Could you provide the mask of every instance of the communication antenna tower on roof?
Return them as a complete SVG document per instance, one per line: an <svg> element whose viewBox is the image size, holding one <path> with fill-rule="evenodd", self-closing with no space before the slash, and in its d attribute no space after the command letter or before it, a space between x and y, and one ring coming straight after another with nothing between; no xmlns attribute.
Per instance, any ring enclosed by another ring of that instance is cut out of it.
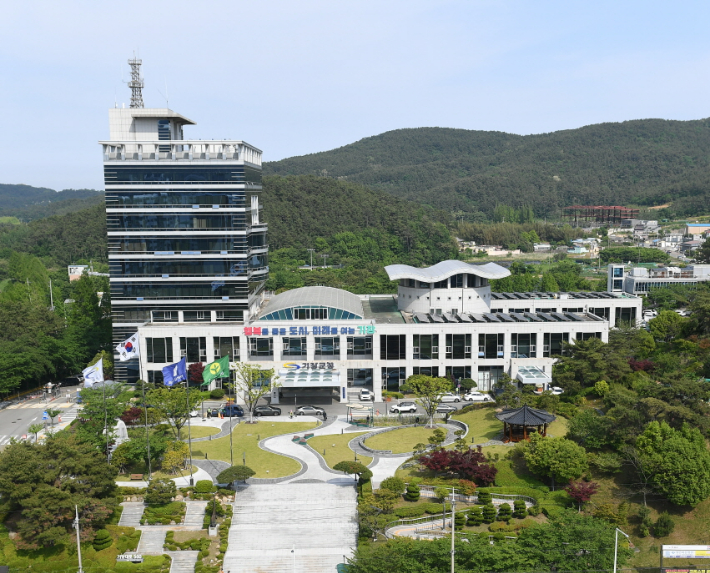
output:
<svg viewBox="0 0 710 573"><path fill-rule="evenodd" d="M134 58L127 61L131 67L131 81L127 83L131 90L131 95L130 108L143 108L144 106L142 95L142 89L144 86L144 82L140 75L140 68L142 63L142 59L137 59L134 55Z"/></svg>

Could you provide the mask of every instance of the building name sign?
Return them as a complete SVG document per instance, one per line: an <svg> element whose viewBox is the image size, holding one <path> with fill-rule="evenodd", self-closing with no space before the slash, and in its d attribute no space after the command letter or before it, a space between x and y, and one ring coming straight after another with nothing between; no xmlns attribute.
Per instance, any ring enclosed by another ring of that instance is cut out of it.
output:
<svg viewBox="0 0 710 573"><path fill-rule="evenodd" d="M375 325L360 325L356 327L307 326L275 327L244 327L243 331L245 336L295 336L314 335L319 336L328 335L332 336L339 335L374 335L376 330Z"/></svg>
<svg viewBox="0 0 710 573"><path fill-rule="evenodd" d="M706 545L662 545L662 558L685 558L689 559L706 558L710 558L710 546Z"/></svg>
<svg viewBox="0 0 710 573"><path fill-rule="evenodd" d="M334 362L328 362L298 363L290 362L283 365L284 369L294 371L304 370L308 371L325 370L334 370L335 368Z"/></svg>

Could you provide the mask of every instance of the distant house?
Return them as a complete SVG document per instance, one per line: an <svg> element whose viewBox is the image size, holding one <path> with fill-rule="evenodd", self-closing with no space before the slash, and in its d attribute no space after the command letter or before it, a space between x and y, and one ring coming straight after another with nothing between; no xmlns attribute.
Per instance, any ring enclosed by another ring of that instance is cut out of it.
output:
<svg viewBox="0 0 710 573"><path fill-rule="evenodd" d="M696 240L700 239L702 235L708 233L710 230L710 223L698 223L694 224L687 224L685 230L685 235L689 237L692 236Z"/></svg>
<svg viewBox="0 0 710 573"><path fill-rule="evenodd" d="M589 251L586 247L582 246L573 246L575 247L568 248L567 251L568 254L578 254L576 255L589 253Z"/></svg>
<svg viewBox="0 0 710 573"><path fill-rule="evenodd" d="M549 252L551 249L551 245L548 243L534 243L533 248L534 252Z"/></svg>

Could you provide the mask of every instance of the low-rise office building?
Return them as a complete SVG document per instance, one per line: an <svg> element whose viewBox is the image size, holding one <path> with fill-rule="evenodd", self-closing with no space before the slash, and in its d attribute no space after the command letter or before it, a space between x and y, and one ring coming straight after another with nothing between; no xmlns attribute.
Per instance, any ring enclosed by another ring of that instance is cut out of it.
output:
<svg viewBox="0 0 710 573"><path fill-rule="evenodd" d="M710 265L704 264L690 265L684 268L674 267L664 267L650 268L638 266L632 267L627 270L623 264L609 264L608 269L608 282L607 289L610 294L625 294L638 296L647 294L652 288L663 288L675 285L691 286L710 280Z"/></svg>
<svg viewBox="0 0 710 573"><path fill-rule="evenodd" d="M384 390L398 390L409 375L418 374L474 379L479 390L488 391L505 373L521 384L550 385L553 357L563 351L564 343L595 337L607 341L609 328L621 320L634 321L641 311L641 300L635 296L606 293L491 293L489 280L507 277L510 271L494 263L475 265L457 261L446 261L422 270L405 265L392 265L385 268L390 278L399 282L397 295L358 295L328 287L303 287L265 298L258 312L243 323L226 323L213 316L209 322L185 324L178 311L173 322L151 322L138 329L143 350L141 378L159 383L162 367L185 356L188 362L209 362L228 354L231 360L251 363L276 372L282 387L272 392L271 402L301 403L334 400L348 402L363 388L370 388L379 402Z"/></svg>

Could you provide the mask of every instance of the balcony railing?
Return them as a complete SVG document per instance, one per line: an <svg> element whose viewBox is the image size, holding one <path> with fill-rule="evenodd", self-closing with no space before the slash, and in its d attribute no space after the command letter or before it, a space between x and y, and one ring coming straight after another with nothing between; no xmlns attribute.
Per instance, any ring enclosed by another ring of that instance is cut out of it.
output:
<svg viewBox="0 0 710 573"><path fill-rule="evenodd" d="M192 141L187 140L153 141L102 141L104 161L194 161L227 161L244 162L262 166L262 151L242 141L232 140Z"/></svg>

